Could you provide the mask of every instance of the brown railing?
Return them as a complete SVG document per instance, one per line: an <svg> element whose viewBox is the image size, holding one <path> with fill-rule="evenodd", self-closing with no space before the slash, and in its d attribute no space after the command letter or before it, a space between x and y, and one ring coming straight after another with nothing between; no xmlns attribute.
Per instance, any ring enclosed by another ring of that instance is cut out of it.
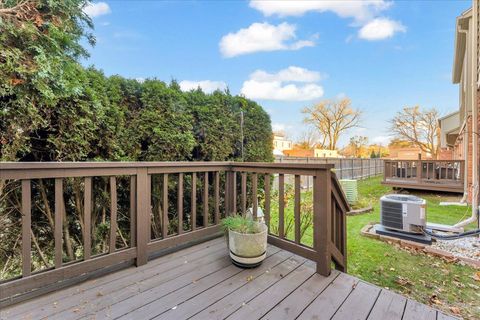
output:
<svg viewBox="0 0 480 320"><path fill-rule="evenodd" d="M93 163L2 163L0 173L1 186L20 180L21 190L19 209L21 213L21 275L12 279L4 279L0 284L0 306L9 304L132 264L143 265L156 256L221 235L220 219L227 214L245 213L250 206L255 213L259 205L263 206L266 222L269 226L269 243L315 261L318 274L329 275L332 261L338 270L346 271L346 226L345 215L349 208L331 165L215 162L97 162ZM54 257L52 265L44 270L32 272L32 181L41 181L54 178ZM65 231L63 227L67 216L65 210L65 182L67 178L81 179L83 192L82 207L82 230L83 254L81 258L71 262L64 263ZM110 215L108 250L100 254L92 254L92 213L96 203L93 196L94 180L104 176L108 180ZM130 219L130 243L121 248L118 244L117 205L119 198L117 190L119 180L129 182L128 202ZM301 199L312 196L311 242L302 239L306 229ZM294 175L293 198L293 219L286 202L285 175ZM300 180L304 175L313 177L313 192L302 194ZM152 199L153 184L160 192L159 199ZM278 176L278 189L273 190L273 178ZM177 199L174 204L169 198ZM274 227L273 219L278 222Z"/></svg>
<svg viewBox="0 0 480 320"><path fill-rule="evenodd" d="M464 160L384 160L384 184L395 184L409 186L422 186L426 188L430 187L436 189L443 189L446 191L456 191L463 187L464 179Z"/></svg>

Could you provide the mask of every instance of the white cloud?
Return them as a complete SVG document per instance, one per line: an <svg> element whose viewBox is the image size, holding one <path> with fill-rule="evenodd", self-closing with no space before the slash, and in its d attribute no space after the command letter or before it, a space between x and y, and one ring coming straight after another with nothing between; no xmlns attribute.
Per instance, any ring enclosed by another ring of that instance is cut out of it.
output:
<svg viewBox="0 0 480 320"><path fill-rule="evenodd" d="M357 0L348 1L326 0L283 0L275 1L254 0L250 1L250 7L251 7L260 11L266 16L276 15L281 17L290 16L300 16L310 11L323 12L332 12L343 18L352 18L358 22L366 21L373 18L378 13L390 7L391 3L390 1L378 0L365 0L361 1Z"/></svg>
<svg viewBox="0 0 480 320"><path fill-rule="evenodd" d="M266 16L270 16L275 15L280 17L291 16L300 16L310 12L317 12L322 13L327 12L331 12L342 18L349 18L354 20L354 26L359 27L358 37L369 41L386 39L391 37L398 32L406 32L406 27L400 22L378 16L392 5L392 1L386 0L293 0L279 0L275 1L251 0L250 7L260 11ZM345 42L349 43L354 37L348 36Z"/></svg>
<svg viewBox="0 0 480 320"><path fill-rule="evenodd" d="M266 72L262 70L257 70L250 75L250 78L255 80L262 81L277 81L290 82L288 81L297 82L315 82L319 81L323 78L320 72L314 71L309 70L304 68L293 66L288 67L288 68L281 70L277 73L273 74Z"/></svg>
<svg viewBox="0 0 480 320"><path fill-rule="evenodd" d="M111 10L109 6L106 2L101 2L93 3L89 2L83 9L83 10L86 14L92 18L93 18L111 13Z"/></svg>
<svg viewBox="0 0 480 320"><path fill-rule="evenodd" d="M249 80L244 82L241 91L242 94L251 99L267 100L290 101L307 101L316 99L322 97L324 93L323 87L315 83L321 79L320 73L295 66L291 66L274 74L261 70L257 70L250 75ZM306 83L301 85L295 83Z"/></svg>
<svg viewBox="0 0 480 320"><path fill-rule="evenodd" d="M211 93L218 89L219 90L225 90L227 87L226 83L222 81L213 81L209 80L195 81L184 80L179 83L179 84L182 91L188 91L195 90L200 87L205 93Z"/></svg>
<svg viewBox="0 0 480 320"><path fill-rule="evenodd" d="M322 87L316 84L308 84L301 86L293 84L282 85L282 82L261 82L254 80L249 80L244 82L242 89L242 94L251 99L268 100L293 101L309 101L323 96L324 92Z"/></svg>
<svg viewBox="0 0 480 320"><path fill-rule="evenodd" d="M219 45L221 53L225 57L232 57L245 54L262 51L291 50L298 50L304 47L309 47L314 46L314 42L310 40L303 40L295 41L296 37L296 26L285 22L276 26L268 23L254 23L247 28L241 29L234 33L230 33L222 37Z"/></svg>
<svg viewBox="0 0 480 320"><path fill-rule="evenodd" d="M406 27L399 22L386 18L376 18L366 24L359 30L358 34L359 38L371 41L380 40L393 37L394 34L398 32L406 32Z"/></svg>

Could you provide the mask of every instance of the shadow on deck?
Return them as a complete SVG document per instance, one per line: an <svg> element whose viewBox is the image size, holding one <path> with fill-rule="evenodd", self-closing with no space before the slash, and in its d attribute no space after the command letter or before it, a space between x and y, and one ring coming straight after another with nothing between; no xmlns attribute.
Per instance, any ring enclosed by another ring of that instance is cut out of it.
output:
<svg viewBox="0 0 480 320"><path fill-rule="evenodd" d="M0 312L0 319L176 319L370 319L454 319L445 314L392 292L367 283L347 274L334 270L328 278L315 273L315 264L311 261L287 251L269 245L267 258L260 267L253 269L241 269L230 263L224 238L218 238L156 259L138 268L132 267L9 307Z"/></svg>

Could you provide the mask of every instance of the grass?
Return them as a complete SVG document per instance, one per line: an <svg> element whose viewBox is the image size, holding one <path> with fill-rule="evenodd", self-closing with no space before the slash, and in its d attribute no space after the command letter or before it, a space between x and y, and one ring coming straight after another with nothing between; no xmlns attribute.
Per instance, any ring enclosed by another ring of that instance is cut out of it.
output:
<svg viewBox="0 0 480 320"><path fill-rule="evenodd" d="M448 313L470 319L480 319L480 282L475 279L476 269L447 261L440 258L430 256L410 250L403 249L395 245L362 236L360 232L361 228L371 222L380 222L379 199L382 195L393 192L391 188L381 185L381 177L376 177L358 182L361 203L371 204L374 209L372 213L347 217L347 226L348 273L381 287L390 289L422 303L431 305ZM448 224L453 224L470 215L470 208L453 206L445 207L438 205L442 201L453 201L452 196L427 193L414 193L427 200L427 218L429 222ZM293 217L293 202L287 196L286 215L286 226ZM311 227L302 236L302 243L311 244ZM302 196L302 208L311 201L311 193L304 192ZM278 217L272 215L272 225L277 225ZM293 231L289 230L286 234L289 239L293 239ZM278 209L272 199L272 213Z"/></svg>

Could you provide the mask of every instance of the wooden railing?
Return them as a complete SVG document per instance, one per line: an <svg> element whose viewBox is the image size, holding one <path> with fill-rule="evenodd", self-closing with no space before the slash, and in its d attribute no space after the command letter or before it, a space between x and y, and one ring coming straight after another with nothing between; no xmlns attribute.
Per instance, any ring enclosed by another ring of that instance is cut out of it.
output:
<svg viewBox="0 0 480 320"><path fill-rule="evenodd" d="M20 181L21 189L20 201L21 221L21 275L12 279L5 279L0 282L0 306L9 304L132 264L143 265L156 256L221 235L220 219L226 215L245 212L251 207L255 213L259 205L263 207L266 222L269 226L269 243L315 261L318 274L329 275L332 261L338 270L346 271L346 226L345 215L349 208L331 165L260 163L210 162L96 162L92 163L1 163L0 181L4 187L8 183ZM32 181L41 181L54 178L54 257L52 265L42 271L32 271ZM65 182L68 177L82 180L82 230L83 254L81 258L70 262L64 262L65 232ZM104 176L108 184L110 220L108 234L108 251L98 254L92 254L92 212L97 204L93 196L94 180ZM118 181L129 181L128 201L130 220L130 243L125 246L118 246L117 205L120 201L117 193ZM313 214L310 230L312 242L301 238L305 231L306 212L302 212L302 197L312 196ZM286 205L285 175L294 175L293 219L291 215L291 208ZM314 181L312 193L302 193L300 179L304 176L312 176ZM273 191L273 177L278 175L278 190ZM160 189L160 196L154 199L151 192ZM293 232L286 230L286 221L289 226L293 225ZM279 222L274 227L272 220Z"/></svg>
<svg viewBox="0 0 480 320"><path fill-rule="evenodd" d="M361 180L383 174L384 166L383 159L377 158L333 158L311 157L301 157L279 156L275 156L275 162L280 163L299 163L320 164L330 164L334 165L334 170L338 179L356 179Z"/></svg>
<svg viewBox="0 0 480 320"><path fill-rule="evenodd" d="M384 160L384 182L395 182L404 183L412 185L416 184L421 185L427 185L448 188L450 186L455 187L459 187L463 186L464 180L464 160Z"/></svg>

